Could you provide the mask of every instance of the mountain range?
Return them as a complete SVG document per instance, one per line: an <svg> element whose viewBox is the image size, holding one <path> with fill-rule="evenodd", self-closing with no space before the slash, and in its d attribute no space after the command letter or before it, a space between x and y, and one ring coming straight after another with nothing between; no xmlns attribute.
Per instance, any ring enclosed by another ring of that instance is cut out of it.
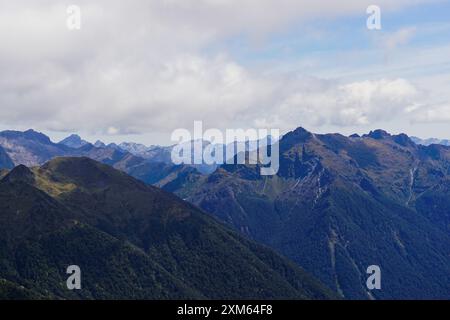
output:
<svg viewBox="0 0 450 320"><path fill-rule="evenodd" d="M99 142L93 145L75 137L55 144L46 136L31 130L25 132L7 131L0 133L0 174L8 184L14 166L21 164L29 166L36 180L48 181L48 175L36 173L40 170L45 172L48 161L58 156L91 158L118 169L149 185L153 185L184 199L184 204L190 203L223 223L226 230L231 227L245 238L271 248L311 274L342 297L350 299L425 299L450 298L450 147L439 144L423 145L404 134L392 135L382 130L376 130L364 135L314 134L302 128L298 128L286 134L279 140L280 156L280 169L275 176L260 176L259 165L221 165L211 172L198 170L195 166L173 165L166 157L171 147L147 147L133 144L109 145ZM57 178L39 185L29 184L69 208L80 201L97 210L109 206L109 202L97 194L104 202L96 204L91 198L77 198L75 190L86 188L71 181L60 185ZM366 286L366 268L371 265L379 265L382 272L382 290L368 290ZM103 224L95 220L85 222L105 233L109 229L109 223ZM75 159L65 158L68 164L61 176L67 175ZM109 234L123 239L123 233L117 234L116 225ZM79 169L80 178L91 174L89 170ZM138 235L131 243L142 246ZM71 211L80 212L88 209L72 207ZM6 284L13 285L11 278L5 278ZM153 156L142 154L155 149ZM120 207L126 209L129 204L126 200ZM68 193L73 196L66 198L60 195ZM133 230L127 237L136 237ZM326 292L322 289L313 292Z"/></svg>
<svg viewBox="0 0 450 320"><path fill-rule="evenodd" d="M440 139L434 138L422 139L414 136L410 138L417 144L428 146L433 144L437 144L441 145L450 146L450 140L446 139Z"/></svg>
<svg viewBox="0 0 450 320"><path fill-rule="evenodd" d="M20 165L2 175L0 184L0 299L264 299L322 299L337 298L335 294L298 266L267 248L246 239L192 205L171 194L137 180L109 166L84 157L70 158L54 158L42 166L30 168ZM82 290L69 291L66 287L66 267L77 264L82 270Z"/></svg>
<svg viewBox="0 0 450 320"><path fill-rule="evenodd" d="M257 166L239 165L224 165L211 174L194 179L188 176L184 180L195 180L194 184L179 183L179 187L170 190L217 217L258 242L266 244L301 265L343 296L352 299L393 299L450 298L450 179L450 148L442 145L423 146L415 144L406 134L392 135L379 129L366 135L346 137L339 134L328 134L320 135L298 128L284 136L280 141L280 170L276 176L260 176ZM366 285L366 270L369 265L378 265L383 271L383 290L368 291Z"/></svg>

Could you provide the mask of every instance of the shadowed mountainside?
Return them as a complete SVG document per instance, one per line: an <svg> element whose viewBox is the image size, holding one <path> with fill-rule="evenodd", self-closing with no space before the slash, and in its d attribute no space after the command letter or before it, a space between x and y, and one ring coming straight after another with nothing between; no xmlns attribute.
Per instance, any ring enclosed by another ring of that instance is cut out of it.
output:
<svg viewBox="0 0 450 320"><path fill-rule="evenodd" d="M307 299L325 299L337 296L293 263L263 247L243 238L193 206L171 194L143 183L115 169L87 158L57 158L39 167L30 168L20 165L5 175L0 182L0 298L127 299L131 298L148 299L209 298L222 299L276 299L280 298ZM79 265L82 271L82 290L70 291L65 288L67 266Z"/></svg>

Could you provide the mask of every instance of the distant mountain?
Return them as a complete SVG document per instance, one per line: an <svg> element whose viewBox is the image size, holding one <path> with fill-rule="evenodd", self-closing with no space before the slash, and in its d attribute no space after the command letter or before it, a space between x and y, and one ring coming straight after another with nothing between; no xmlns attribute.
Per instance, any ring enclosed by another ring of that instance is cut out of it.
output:
<svg viewBox="0 0 450 320"><path fill-rule="evenodd" d="M156 146L148 147L131 143L123 143L119 145L112 143L107 145L98 140L94 145L82 139L77 135L71 135L59 143L53 143L46 135L31 130L25 132L13 131L0 132L0 169L12 169L15 165L38 166L56 157L64 156L85 157L104 163L129 174L146 183L155 185L169 191L181 188L185 188L199 179L202 173L211 173L217 166L205 165L174 165L171 161L171 155L172 147L160 147Z"/></svg>
<svg viewBox="0 0 450 320"><path fill-rule="evenodd" d="M4 152L0 151L0 168L10 168L15 165L38 166L56 157L65 156L85 156L98 161L105 163L125 172L129 173L138 178L142 178L146 182L158 183L151 177L153 172L145 172L145 168L151 168L159 165L164 166L173 170L180 170L179 166L174 165L171 158L172 146L165 147L157 146L147 147L141 144L129 143L123 143L119 145L112 143L107 145L100 141L92 144L82 139L77 135L73 134L58 143L54 143L45 135L32 130L23 132L17 131L6 131L0 132L0 146ZM197 170L201 173L211 173L218 166L205 164L193 165L187 164L186 167L191 167Z"/></svg>
<svg viewBox="0 0 450 320"><path fill-rule="evenodd" d="M0 145L0 169L2 168L6 169L10 169L14 167L14 164L12 160L3 148Z"/></svg>
<svg viewBox="0 0 450 320"><path fill-rule="evenodd" d="M71 148L76 148L74 149L80 148L90 143L86 141L81 139L81 137L75 134L73 134L71 135L59 142L59 144L61 144Z"/></svg>
<svg viewBox="0 0 450 320"><path fill-rule="evenodd" d="M0 132L0 147L3 147L6 154L15 165L23 164L27 166L36 166L41 165L47 161L60 156L85 156L98 161L105 163L130 174L147 182L159 183L152 178L153 172L145 172L145 168L160 166L164 166L171 170L179 170L180 168L172 163L172 152L173 146L152 146L148 147L144 145L130 142L118 144L112 143L107 145L99 140L92 144L75 134L69 136L58 143L54 143L45 135L32 130L23 132L17 131L6 131ZM213 172L217 168L217 164L185 164L182 166L193 168L199 173L204 174L208 174ZM0 168L10 168L12 164L7 165L0 162ZM203 140L202 144L204 149L209 143ZM193 146L193 141L185 143L188 146ZM194 149L192 148L192 163L194 158ZM165 184L166 180L161 182L157 185Z"/></svg>
<svg viewBox="0 0 450 320"><path fill-rule="evenodd" d="M87 158L56 158L40 167L28 168L21 165L8 172L0 181L0 298L32 299L36 298L81 299L195 299L199 298L228 299L277 299L281 298L300 299L325 299L338 297L296 265L268 249L243 238L193 206L170 194L134 179L120 171ZM66 267L74 264L80 266L82 273L82 290L69 291L65 286Z"/></svg>
<svg viewBox="0 0 450 320"><path fill-rule="evenodd" d="M159 163L168 165L173 167L172 158L172 154L173 146L152 146L148 147L142 144L133 143L127 142L129 143L122 143L118 146L121 150L129 152L134 155L146 159L150 163ZM194 155L196 151L193 146L193 140L182 144L188 146L192 146L191 151L192 159L191 164L187 164L185 165L194 168L199 172L204 173L210 173L214 171L217 167L217 165L199 164L194 164ZM206 141L202 141L202 147L204 148L211 143ZM203 149L200 152L203 154Z"/></svg>
<svg viewBox="0 0 450 320"><path fill-rule="evenodd" d="M280 142L280 169L276 176L260 176L258 166L242 165L223 165L213 173L199 178L193 177L191 184L179 184L180 188L172 191L217 217L253 239L270 246L303 266L328 285L348 298L376 298L380 299L399 298L450 298L450 283L447 279L450 273L450 208L450 148L439 145L424 146L416 145L406 134L392 135L382 130L375 130L366 135L347 137L337 134L314 134L299 128L283 136ZM382 267L383 289L368 291L366 287L366 267L374 264Z"/></svg>
<svg viewBox="0 0 450 320"><path fill-rule="evenodd" d="M31 130L23 132L17 131L6 131L0 132L0 145L12 161L14 165L18 165L22 164L30 167L41 165L50 160L56 157L63 156L87 156L99 161L113 165L128 155L127 153L108 146L98 148L86 142L76 135L72 135L65 139L59 143L53 143L46 135Z"/></svg>
<svg viewBox="0 0 450 320"><path fill-rule="evenodd" d="M0 145L8 155L15 165L22 164L29 166L41 164L57 156L65 155L70 153L70 148L64 145L54 143L44 134L32 130L28 130L24 132L16 131L6 131L0 132Z"/></svg>
<svg viewBox="0 0 450 320"><path fill-rule="evenodd" d="M151 161L154 162L171 163L171 156L172 146L162 147L164 146L152 146L148 147L144 145L140 144L132 143L122 143L118 146L123 150L131 153L136 156L138 156Z"/></svg>
<svg viewBox="0 0 450 320"><path fill-rule="evenodd" d="M411 137L411 141L412 140L417 144L428 146L432 144L438 144L448 146L450 146L450 140L444 139L439 139L433 138L423 139L416 137Z"/></svg>
<svg viewBox="0 0 450 320"><path fill-rule="evenodd" d="M150 147L148 147L142 144L129 142L124 142L119 144L119 147L123 150L127 151L135 155L142 156L140 155L145 155L146 152L152 148Z"/></svg>
<svg viewBox="0 0 450 320"><path fill-rule="evenodd" d="M95 147L100 148L106 147L106 144L99 140L97 140L94 144Z"/></svg>

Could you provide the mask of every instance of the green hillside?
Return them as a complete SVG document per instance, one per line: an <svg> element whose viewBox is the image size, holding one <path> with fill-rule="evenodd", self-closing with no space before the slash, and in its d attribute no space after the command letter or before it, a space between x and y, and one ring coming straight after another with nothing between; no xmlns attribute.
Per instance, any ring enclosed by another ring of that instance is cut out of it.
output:
<svg viewBox="0 0 450 320"><path fill-rule="evenodd" d="M270 250L243 238L193 206L166 192L138 181L115 169L86 158L57 158L42 166L30 169L20 165L7 174L0 182L0 280L0 298L126 299L143 299L220 298L227 299L329 299L337 296L296 265ZM82 271L82 290L68 291L65 284L67 265L79 265Z"/></svg>

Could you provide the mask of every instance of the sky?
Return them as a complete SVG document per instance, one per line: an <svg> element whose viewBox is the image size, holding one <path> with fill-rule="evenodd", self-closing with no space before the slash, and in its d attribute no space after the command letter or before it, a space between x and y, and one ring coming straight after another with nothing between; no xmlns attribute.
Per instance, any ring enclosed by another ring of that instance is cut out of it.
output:
<svg viewBox="0 0 450 320"><path fill-rule="evenodd" d="M280 129L283 134L300 126L317 133L338 132L347 135L381 128L393 133L402 133L422 137L450 138L450 0L344 0L340 1L270 0L169 0L51 1L0 0L0 130L24 130L30 128L46 133L55 141L75 132L91 142L100 139L106 142L134 141L146 144L170 144L171 133L178 128L193 130L193 121L202 120L204 128L220 129L255 128ZM381 30L369 30L366 24L369 14L365 11L369 5L377 5L381 11ZM66 11L71 4L80 7L80 30L69 30L67 20L72 15Z"/></svg>

